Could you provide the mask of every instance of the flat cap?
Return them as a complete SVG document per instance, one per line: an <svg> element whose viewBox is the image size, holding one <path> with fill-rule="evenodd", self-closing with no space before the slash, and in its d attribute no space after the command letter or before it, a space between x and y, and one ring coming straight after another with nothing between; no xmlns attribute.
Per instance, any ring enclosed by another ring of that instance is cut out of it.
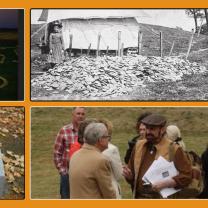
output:
<svg viewBox="0 0 208 208"><path fill-rule="evenodd" d="M152 114L148 116L143 119L142 120L141 122L146 125L160 126L164 126L166 123L166 118L158 114Z"/></svg>

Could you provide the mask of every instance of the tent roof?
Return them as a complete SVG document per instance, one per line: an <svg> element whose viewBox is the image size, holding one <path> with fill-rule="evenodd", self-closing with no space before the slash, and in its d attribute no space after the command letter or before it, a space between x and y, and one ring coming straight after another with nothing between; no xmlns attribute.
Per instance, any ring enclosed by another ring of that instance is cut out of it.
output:
<svg viewBox="0 0 208 208"><path fill-rule="evenodd" d="M32 23L38 23L38 21L48 22L46 23L52 22L56 20L71 19L84 19L103 18L115 18L136 17L143 17L148 18L150 17L144 10L140 9L44 9L40 11L35 11L33 8L31 17L32 19ZM39 12L39 18L38 16L37 18L38 14ZM32 15L35 14L34 16Z"/></svg>
<svg viewBox="0 0 208 208"><path fill-rule="evenodd" d="M87 49L91 44L91 49L95 50L97 48L97 44L98 34L101 34L100 50L106 50L108 46L110 50L117 50L118 46L118 31L121 31L121 42L124 46L124 48L133 47L137 46L138 38L138 27L139 29L138 19L141 17L149 17L142 9L44 9L39 11L38 20L43 22L48 23L52 22L56 20L61 20L63 25L62 31L64 40L64 45L65 49L69 47L70 40L68 36L73 35L73 40L72 47L79 49ZM31 13L31 20L35 21L34 20L34 16L36 10L33 9Z"/></svg>

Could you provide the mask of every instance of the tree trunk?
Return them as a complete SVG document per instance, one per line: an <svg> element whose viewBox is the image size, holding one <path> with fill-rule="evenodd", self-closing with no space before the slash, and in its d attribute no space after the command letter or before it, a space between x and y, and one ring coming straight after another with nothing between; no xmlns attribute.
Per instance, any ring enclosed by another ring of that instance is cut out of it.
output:
<svg viewBox="0 0 208 208"><path fill-rule="evenodd" d="M197 16L195 11L193 12L195 24L195 32L197 32L198 27L197 20Z"/></svg>
<svg viewBox="0 0 208 208"><path fill-rule="evenodd" d="M205 16L207 28L207 32L208 30L208 16L207 9L204 9Z"/></svg>

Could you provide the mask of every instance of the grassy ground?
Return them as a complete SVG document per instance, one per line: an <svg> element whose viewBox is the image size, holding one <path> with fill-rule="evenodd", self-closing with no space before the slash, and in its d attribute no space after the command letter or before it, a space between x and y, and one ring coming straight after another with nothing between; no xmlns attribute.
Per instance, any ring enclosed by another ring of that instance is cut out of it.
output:
<svg viewBox="0 0 208 208"><path fill-rule="evenodd" d="M182 136L187 146L188 150L193 150L200 154L205 148L208 142L207 136L208 134L208 108L199 108L195 107L189 108L157 108L125 107L92 107L87 109L87 117L104 118L111 120L114 126L112 143L113 143L119 147L122 160L123 160L127 147L127 141L131 139L136 133L134 128L137 117L141 112L148 111L161 113L166 116L170 124L177 124L182 132ZM53 163L53 147L55 138L57 133L62 126L70 122L71 118L71 108L57 107L43 107L41 108L32 108L31 116L31 194L32 198L39 198L43 199L48 198L54 199L59 198L59 178L58 173ZM131 193L129 185L123 180L121 183L123 198L131 198Z"/></svg>

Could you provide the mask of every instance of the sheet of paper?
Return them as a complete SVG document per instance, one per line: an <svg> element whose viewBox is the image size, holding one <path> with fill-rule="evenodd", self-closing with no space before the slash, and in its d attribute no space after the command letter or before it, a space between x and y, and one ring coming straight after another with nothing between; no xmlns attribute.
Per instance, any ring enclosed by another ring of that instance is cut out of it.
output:
<svg viewBox="0 0 208 208"><path fill-rule="evenodd" d="M167 197L176 193L179 191L180 191L180 189L170 188L165 188L161 190L160 193L163 198L167 198Z"/></svg>
<svg viewBox="0 0 208 208"><path fill-rule="evenodd" d="M149 182L153 184L159 181L160 181L171 178L179 174L178 173L178 172L174 165L174 163L166 160L162 157L159 157L158 159L154 161L147 171L143 177L143 179L145 182ZM164 199L171 195L179 191L174 188L165 188L160 191L160 193Z"/></svg>

